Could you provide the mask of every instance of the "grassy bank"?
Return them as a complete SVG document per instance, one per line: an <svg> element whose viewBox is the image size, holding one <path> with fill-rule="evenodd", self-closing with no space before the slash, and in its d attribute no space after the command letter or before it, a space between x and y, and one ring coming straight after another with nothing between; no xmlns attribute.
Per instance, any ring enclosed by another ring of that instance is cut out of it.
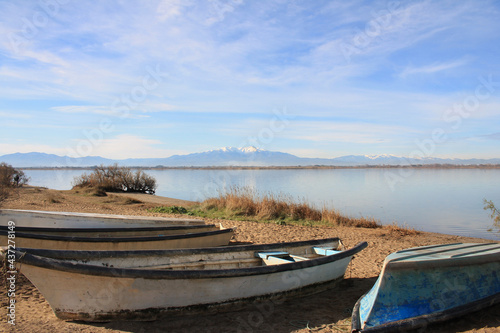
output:
<svg viewBox="0 0 500 333"><path fill-rule="evenodd" d="M222 194L217 197L207 199L196 206L189 209L181 207L158 207L152 210L153 212L168 213L180 213L203 217L218 218L240 220L250 220L264 222L273 222L279 224L315 225L344 226L348 226L368 228L377 228L382 227L376 219L362 218L354 218L345 216L333 209L324 208L320 209L315 208L306 203L298 203L284 195L279 195L267 194L262 196L247 188L234 188L225 194Z"/></svg>

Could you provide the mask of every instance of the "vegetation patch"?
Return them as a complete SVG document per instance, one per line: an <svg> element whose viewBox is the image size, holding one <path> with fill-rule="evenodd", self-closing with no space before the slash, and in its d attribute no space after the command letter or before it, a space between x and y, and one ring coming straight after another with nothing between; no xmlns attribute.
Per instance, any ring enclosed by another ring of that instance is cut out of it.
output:
<svg viewBox="0 0 500 333"><path fill-rule="evenodd" d="M414 228L407 226L400 226L396 223L394 221L394 223L387 225L383 227L388 230L392 235L403 236L412 236L420 234L420 231L415 230Z"/></svg>
<svg viewBox="0 0 500 333"><path fill-rule="evenodd" d="M488 229L489 232L496 232L500 234L500 210L494 205L493 201L484 199L484 210L490 210L490 216L493 220L493 227Z"/></svg>
<svg viewBox="0 0 500 333"><path fill-rule="evenodd" d="M56 192L54 192L50 191L45 194L45 201L51 204L55 204L62 203L63 199L63 197Z"/></svg>
<svg viewBox="0 0 500 333"><path fill-rule="evenodd" d="M304 202L298 203L288 196L282 195L266 194L262 196L247 188L233 188L227 193L215 198L210 198L202 202L200 206L200 210L224 212L227 218L242 217L254 219L260 221L270 221L279 224L289 224L310 225L349 226L369 228L376 228L380 227L379 223L374 219L360 218L353 218L340 214L337 210L325 208L321 209L315 208Z"/></svg>
<svg viewBox="0 0 500 333"><path fill-rule="evenodd" d="M132 169L125 167L119 167L116 163L115 165L106 167L102 166L96 167L92 173L79 176L74 178L73 185L73 189L88 188L95 190L96 196L105 196L105 192L130 192L151 194L155 193L157 186L155 178L148 175L141 170L136 170L135 173Z"/></svg>
<svg viewBox="0 0 500 333"><path fill-rule="evenodd" d="M156 207L149 210L151 212L159 213L178 214L194 214L185 208L181 206L159 206L161 207Z"/></svg>
<svg viewBox="0 0 500 333"><path fill-rule="evenodd" d="M325 208L321 209L314 208L305 203L296 203L289 196L268 194L260 196L250 189L246 188L233 188L228 193L207 199L196 206L190 208L189 210L182 207L178 211L177 206L163 207L158 207L150 211L162 213L176 213L194 215L202 217L239 220L249 220L261 222L273 222L280 225L293 224L297 225L316 226L320 225L327 226L350 226L368 228L378 228L382 226L374 219L346 217L335 210Z"/></svg>
<svg viewBox="0 0 500 333"><path fill-rule="evenodd" d="M0 165L0 202L6 199L10 194L14 188L18 188L28 183L29 179L22 170L17 169L7 164L2 162Z"/></svg>
<svg viewBox="0 0 500 333"><path fill-rule="evenodd" d="M124 196L126 197L124 197L110 194L105 201L102 202L106 203L115 204L127 205L138 204L142 204L143 202L139 200L132 198Z"/></svg>

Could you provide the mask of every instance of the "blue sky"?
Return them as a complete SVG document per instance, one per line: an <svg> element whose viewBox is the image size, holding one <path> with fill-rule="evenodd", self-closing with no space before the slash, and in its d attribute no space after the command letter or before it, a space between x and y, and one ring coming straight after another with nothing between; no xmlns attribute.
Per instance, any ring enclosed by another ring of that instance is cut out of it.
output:
<svg viewBox="0 0 500 333"><path fill-rule="evenodd" d="M353 154L368 155L387 154L414 157L500 158L500 3L496 1L344 1L243 0L83 1L68 0L0 1L0 116L2 127L0 134L0 154L35 151L72 156L98 155L110 158L160 157L204 151L227 146L239 147L253 145L263 149L287 152L304 157L334 157Z"/></svg>

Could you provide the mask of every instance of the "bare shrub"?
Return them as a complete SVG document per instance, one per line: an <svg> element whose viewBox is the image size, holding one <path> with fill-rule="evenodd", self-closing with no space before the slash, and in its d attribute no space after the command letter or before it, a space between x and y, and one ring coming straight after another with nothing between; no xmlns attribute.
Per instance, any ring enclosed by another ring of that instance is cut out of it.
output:
<svg viewBox="0 0 500 333"><path fill-rule="evenodd" d="M141 193L154 194L157 186L154 178L148 175L141 170L138 170L134 172L129 168L125 167L119 167L116 163L115 165L106 167L102 165L95 168L91 174L85 174L74 178L73 188L85 188L85 187L97 189L101 192L136 192Z"/></svg>
<svg viewBox="0 0 500 333"><path fill-rule="evenodd" d="M0 165L0 202L6 199L11 193L13 188L17 188L22 186L28 183L29 179L22 170L16 169L10 165L2 162Z"/></svg>
<svg viewBox="0 0 500 333"><path fill-rule="evenodd" d="M7 187L20 187L28 183L29 179L22 170L15 169L14 167L3 162L0 165L0 186Z"/></svg>

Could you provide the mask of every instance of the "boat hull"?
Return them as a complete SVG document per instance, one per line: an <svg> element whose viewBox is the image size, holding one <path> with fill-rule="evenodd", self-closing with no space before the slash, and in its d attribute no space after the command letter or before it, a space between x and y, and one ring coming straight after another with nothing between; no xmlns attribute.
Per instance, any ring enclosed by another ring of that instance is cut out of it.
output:
<svg viewBox="0 0 500 333"><path fill-rule="evenodd" d="M154 320L166 314L175 314L216 307L221 308L260 299L309 293L330 287L342 278L353 255L365 248L368 244L362 243L352 249L314 259L279 265L225 269L145 269L138 268L140 264L136 261L131 268L109 268L101 266L77 264L50 258L40 261L41 257L25 253L23 257L19 256L21 271L39 290L47 300L58 317L65 320L102 321L119 320ZM198 249L188 250L174 250L169 254L167 250L161 255L174 257L180 253L209 257L240 258L238 253L251 252L252 258L254 252L278 247L283 250L286 244L279 244L256 246L238 246L231 248ZM142 257L147 258L159 253L144 253ZM122 265L129 265L123 261Z"/></svg>
<svg viewBox="0 0 500 333"><path fill-rule="evenodd" d="M96 237L100 238L109 237L128 237L151 236L173 235L220 230L220 228L212 224L205 225L192 225L170 226L152 226L136 227L124 226L120 228L62 228L54 227L50 228L34 227L15 227L13 230L17 232L25 234L58 236L81 237ZM6 231L10 230L8 226L0 226L0 231Z"/></svg>
<svg viewBox="0 0 500 333"><path fill-rule="evenodd" d="M445 321L496 304L500 301L500 244L448 244L404 250L389 256L386 260L381 273L373 288L358 301L353 311L352 324L352 332L389 332L420 328L433 323Z"/></svg>
<svg viewBox="0 0 500 333"><path fill-rule="evenodd" d="M229 228L214 231L187 233L188 234L147 236L137 237L80 237L41 235L15 232L15 241L16 247L58 250L99 251L151 250L205 247L228 245L234 233L234 229ZM0 231L0 246L8 246L8 231Z"/></svg>
<svg viewBox="0 0 500 333"><path fill-rule="evenodd" d="M7 226L9 221L14 221L16 227L64 228L105 228L144 227L155 225L160 226L201 225L205 224L203 220L197 219L170 218L164 217L138 216L119 215L88 213L66 212L28 210L5 209L0 209L0 226Z"/></svg>

